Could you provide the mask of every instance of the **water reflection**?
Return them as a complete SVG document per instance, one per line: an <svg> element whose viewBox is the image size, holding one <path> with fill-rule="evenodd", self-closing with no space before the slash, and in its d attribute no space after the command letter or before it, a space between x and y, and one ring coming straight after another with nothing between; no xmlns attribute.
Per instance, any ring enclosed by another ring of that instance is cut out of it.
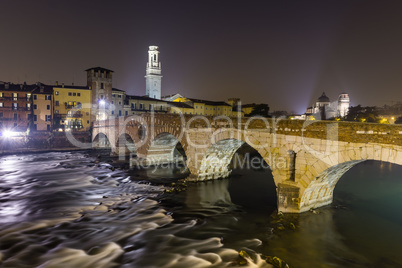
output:
<svg viewBox="0 0 402 268"><path fill-rule="evenodd" d="M335 189L335 205L298 215L278 215L276 209L276 191L271 172L267 170L235 170L230 178L202 183L188 183L188 191L163 195L164 183L176 180L181 176L180 170L120 170L85 153L49 153L40 155L8 156L0 157L0 265L4 267L30 267L39 265L58 267L110 267L115 265L122 267L237 267L235 261L240 250L246 250L253 258L245 267L269 267L259 256L261 254L280 257L293 267L402 267L401 247L399 242L402 238L402 217L398 212L402 203L402 167L371 162L363 163L353 168L342 177Z"/></svg>

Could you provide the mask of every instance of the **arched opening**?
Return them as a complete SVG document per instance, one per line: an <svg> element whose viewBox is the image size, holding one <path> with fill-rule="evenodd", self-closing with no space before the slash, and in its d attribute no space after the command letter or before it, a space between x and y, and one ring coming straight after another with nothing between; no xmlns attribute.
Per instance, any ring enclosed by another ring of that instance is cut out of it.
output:
<svg viewBox="0 0 402 268"><path fill-rule="evenodd" d="M147 163L150 165L162 165L168 163L178 163L185 164L187 158L184 149L182 145L175 136L169 133L162 133L157 135L150 145L147 154Z"/></svg>
<svg viewBox="0 0 402 268"><path fill-rule="evenodd" d="M333 222L336 230L341 236L351 252L357 252L363 256L367 256L369 263L375 263L379 266L400 267L402 263L401 249L400 242L402 238L402 216L400 212L402 201L402 182L401 178L402 170L402 166L387 162L368 160L356 165L343 175L336 184L333 195L333 203L331 207L334 211Z"/></svg>
<svg viewBox="0 0 402 268"><path fill-rule="evenodd" d="M364 161L365 160L355 160L342 163L331 167L326 170L316 177L310 184L304 192L301 198L300 205L300 212L304 212L309 210L309 209L321 207L332 203L333 197L333 192L336 184L342 176L344 174L350 169L354 166Z"/></svg>
<svg viewBox="0 0 402 268"><path fill-rule="evenodd" d="M272 172L268 164L258 152L258 151L245 142L235 151L230 164L231 173L229 177L229 192L233 203L242 207L245 208L248 213L262 213L268 216L277 208L277 196L276 187L272 173Z"/></svg>
<svg viewBox="0 0 402 268"><path fill-rule="evenodd" d="M93 148L102 149L111 149L111 144L107 136L103 133L98 133L100 134L97 134L95 138L94 138L92 142L92 146Z"/></svg>
<svg viewBox="0 0 402 268"><path fill-rule="evenodd" d="M269 166L257 150L252 147L248 144L242 141L234 139L225 139L217 142L210 147L207 151L201 162L198 175L201 180L209 180L230 177L229 184L229 190L232 202L252 210L262 208L271 211L276 208L277 201L276 186Z"/></svg>
<svg viewBox="0 0 402 268"><path fill-rule="evenodd" d="M125 157L127 156L134 157L136 156L137 150L136 148L135 143L129 134L125 133L121 135L120 136L116 145L116 153L118 156Z"/></svg>

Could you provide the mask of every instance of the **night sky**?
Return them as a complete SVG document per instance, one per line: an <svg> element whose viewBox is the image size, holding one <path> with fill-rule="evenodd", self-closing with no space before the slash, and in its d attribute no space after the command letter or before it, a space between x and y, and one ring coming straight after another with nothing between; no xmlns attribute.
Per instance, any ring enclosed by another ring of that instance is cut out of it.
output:
<svg viewBox="0 0 402 268"><path fill-rule="evenodd" d="M350 94L352 105L383 105L402 100L402 1L356 1L350 0L288 1L284 0L268 1L197 1L193 0L179 1L168 0L158 1L33 1L1 0L0 41L0 81L19 83L33 83L39 81L49 84L60 83L80 85L86 85L85 68L101 66L115 71L113 83L114 87L125 90L130 94L145 95L145 70L148 46L155 45L160 47L162 67L162 96L178 92L189 97L214 100L225 100L231 97L240 97L244 103L269 103L271 110L285 110L301 113L324 92L334 101L339 93L346 92Z"/></svg>

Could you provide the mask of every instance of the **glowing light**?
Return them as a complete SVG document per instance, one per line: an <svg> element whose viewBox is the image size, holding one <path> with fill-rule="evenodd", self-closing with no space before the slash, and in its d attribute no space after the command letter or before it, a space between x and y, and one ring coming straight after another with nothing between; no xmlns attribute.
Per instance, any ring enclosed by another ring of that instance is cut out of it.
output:
<svg viewBox="0 0 402 268"><path fill-rule="evenodd" d="M3 135L5 138L9 138L17 135L17 133L13 131L9 130L5 130L3 131Z"/></svg>
<svg viewBox="0 0 402 268"><path fill-rule="evenodd" d="M393 117L390 119L395 120L395 118Z"/></svg>
<svg viewBox="0 0 402 268"><path fill-rule="evenodd" d="M99 105L105 105L106 104L105 100L101 99L100 101L99 99Z"/></svg>

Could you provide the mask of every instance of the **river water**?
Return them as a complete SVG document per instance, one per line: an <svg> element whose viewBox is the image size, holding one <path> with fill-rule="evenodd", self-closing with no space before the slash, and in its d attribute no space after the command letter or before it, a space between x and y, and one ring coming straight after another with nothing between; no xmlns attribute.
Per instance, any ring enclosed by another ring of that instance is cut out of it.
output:
<svg viewBox="0 0 402 268"><path fill-rule="evenodd" d="M228 179L197 183L182 184L179 180L186 177L185 168L128 170L124 164L111 164L107 157L96 157L95 152L54 152L38 154L0 156L0 267L239 267L273 267L264 260L265 256L278 257L293 267L402 267L402 213L402 167L385 163L371 161L363 162L347 172L336 186L333 205L298 215L278 215L276 208L275 186L269 169L248 170L236 169ZM170 187L171 183L184 191L175 191ZM241 249L249 254L239 258Z"/></svg>

